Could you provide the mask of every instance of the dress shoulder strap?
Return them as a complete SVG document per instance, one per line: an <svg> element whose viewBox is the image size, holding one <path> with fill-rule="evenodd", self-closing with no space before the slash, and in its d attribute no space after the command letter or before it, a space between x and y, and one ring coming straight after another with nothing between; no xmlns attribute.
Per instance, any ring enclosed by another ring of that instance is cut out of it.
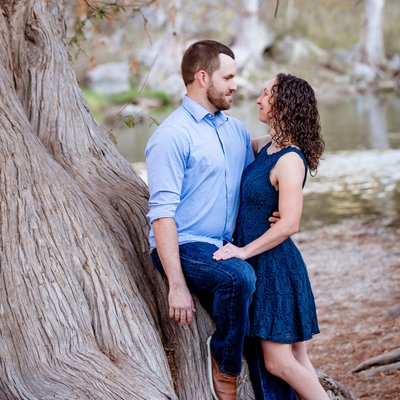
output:
<svg viewBox="0 0 400 400"><path fill-rule="evenodd" d="M268 147L270 146L272 142L268 142L267 144L263 146L255 156L255 158L256 158L261 155L267 152Z"/></svg>

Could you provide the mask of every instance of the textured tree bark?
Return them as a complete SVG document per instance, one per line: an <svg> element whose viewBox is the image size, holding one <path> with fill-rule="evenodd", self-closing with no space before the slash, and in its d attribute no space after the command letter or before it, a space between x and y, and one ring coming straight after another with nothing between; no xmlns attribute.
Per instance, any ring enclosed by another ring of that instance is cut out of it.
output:
<svg viewBox="0 0 400 400"><path fill-rule="evenodd" d="M147 244L148 225L145 217L148 193L145 185L107 139L88 111L68 58L63 11L58 0L16 0L0 3L0 224L1 229L0 310L0 399L178 399L205 399L210 397L205 374L205 340L212 330L211 321L199 304L196 321L188 328L180 327L168 320L166 304L166 285L151 266Z"/></svg>
<svg viewBox="0 0 400 400"><path fill-rule="evenodd" d="M327 393L330 400L356 400L356 399L347 387L339 382L331 378L322 372L318 371L319 380L323 387Z"/></svg>
<svg viewBox="0 0 400 400"><path fill-rule="evenodd" d="M1 40L0 88L1 192L1 337L1 384L2 398L44 399L49 398L132 398L133 392L140 398L175 398L168 365L154 321L156 305L144 300L144 295L152 299L149 285L137 285L139 273L133 266L144 262L144 236L146 224L144 219L146 188L120 159L96 126L84 105L68 62L63 39L65 35L61 11L56 2L20 1L2 5L0 18ZM117 197L126 190L125 204ZM122 190L111 193L119 184Z"/></svg>
<svg viewBox="0 0 400 400"><path fill-rule="evenodd" d="M376 68L384 64L385 60L383 40L382 21L385 0L365 0L365 10L364 23L360 41L356 49L355 56L355 60L369 65L370 67Z"/></svg>

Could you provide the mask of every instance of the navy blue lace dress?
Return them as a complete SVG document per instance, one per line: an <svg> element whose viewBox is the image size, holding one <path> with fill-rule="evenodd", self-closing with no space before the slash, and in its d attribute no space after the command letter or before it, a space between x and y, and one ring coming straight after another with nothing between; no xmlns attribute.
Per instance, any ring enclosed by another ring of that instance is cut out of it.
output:
<svg viewBox="0 0 400 400"><path fill-rule="evenodd" d="M307 340L319 332L314 298L305 264L299 251L292 239L288 238L283 242L270 250L247 260L254 268L257 278L256 291L254 295L251 310L251 336L256 336L270 341L284 343L293 343ZM274 211L278 210L278 193L270 182L270 172L280 158L289 152L297 152L306 164L303 153L295 147L288 147L270 155L266 152L270 144L267 144L259 153L254 161L244 170L241 186L241 200L236 229L236 242L237 246L243 246L261 236L270 226L268 219Z"/></svg>

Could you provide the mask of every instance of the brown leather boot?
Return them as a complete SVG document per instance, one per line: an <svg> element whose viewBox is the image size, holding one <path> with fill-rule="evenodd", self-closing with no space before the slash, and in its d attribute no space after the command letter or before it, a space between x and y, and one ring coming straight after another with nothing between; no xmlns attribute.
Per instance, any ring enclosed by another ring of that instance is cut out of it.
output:
<svg viewBox="0 0 400 400"><path fill-rule="evenodd" d="M237 377L231 376L226 374L221 371L217 363L211 354L210 345L211 336L207 341L208 361L209 377L211 389L214 400L236 400Z"/></svg>
<svg viewBox="0 0 400 400"><path fill-rule="evenodd" d="M236 400L236 394L237 378L223 373L220 369L214 358L212 356L212 363L213 383L215 392L219 400Z"/></svg>

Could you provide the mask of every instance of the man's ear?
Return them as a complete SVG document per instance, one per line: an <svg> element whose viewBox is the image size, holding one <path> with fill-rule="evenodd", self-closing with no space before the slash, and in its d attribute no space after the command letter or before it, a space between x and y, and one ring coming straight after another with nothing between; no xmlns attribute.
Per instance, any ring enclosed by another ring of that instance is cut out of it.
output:
<svg viewBox="0 0 400 400"><path fill-rule="evenodd" d="M206 71L202 70L200 70L195 74L195 78L202 87L206 87L208 83L209 77L209 76Z"/></svg>

